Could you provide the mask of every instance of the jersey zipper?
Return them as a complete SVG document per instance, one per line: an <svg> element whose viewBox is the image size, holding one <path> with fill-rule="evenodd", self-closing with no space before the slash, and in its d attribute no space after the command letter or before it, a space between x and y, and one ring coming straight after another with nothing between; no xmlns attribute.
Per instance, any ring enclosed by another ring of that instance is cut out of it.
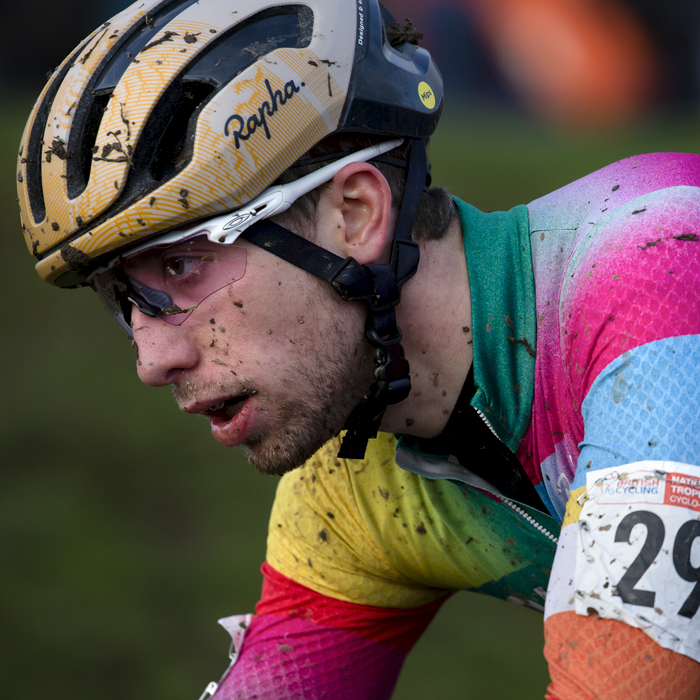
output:
<svg viewBox="0 0 700 700"><path fill-rule="evenodd" d="M512 509L532 526L543 534L556 544L558 543L558 538L551 533L543 526L538 523L536 519L515 503L501 494L493 494L502 502ZM500 440L496 432L482 411L474 406L472 406L481 419L496 438Z"/></svg>
<svg viewBox="0 0 700 700"><path fill-rule="evenodd" d="M493 435L502 442L498 436L498 435L482 411L476 407L472 406L482 420L488 428Z"/></svg>
<svg viewBox="0 0 700 700"><path fill-rule="evenodd" d="M541 525L528 513L514 502L501 495L497 495L497 498L507 505L517 513L532 526L550 539L553 543L558 544L558 538L548 531L545 527Z"/></svg>

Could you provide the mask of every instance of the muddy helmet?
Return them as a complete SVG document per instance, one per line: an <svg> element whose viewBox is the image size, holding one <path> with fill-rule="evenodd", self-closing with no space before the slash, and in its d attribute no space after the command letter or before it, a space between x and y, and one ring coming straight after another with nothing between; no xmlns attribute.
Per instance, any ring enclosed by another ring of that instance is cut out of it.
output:
<svg viewBox="0 0 700 700"><path fill-rule="evenodd" d="M50 77L27 122L20 149L17 178L23 232L41 278L59 287L81 287L103 264L180 226L238 210L266 190L288 168L329 135L348 132L403 140L409 144L405 193L398 215L390 265L360 266L350 258L327 269L328 256L279 226L255 227L245 236L258 246L264 239L272 252L329 281L344 299L364 302L368 308L367 339L375 347L376 381L348 428L356 443L345 456L361 456L386 407L408 396L410 381L394 313L402 284L416 272L420 253L410 234L426 179L425 142L437 125L443 101L442 79L429 53L397 33L395 20L377 0L140 0L97 29L75 49Z"/></svg>
<svg viewBox="0 0 700 700"><path fill-rule="evenodd" d="M310 148L333 132L347 130L415 138L429 136L436 126L442 101L442 80L428 52L409 43L390 46L385 28L395 21L376 0L309 0L299 3L258 0L139 0L96 30L55 70L34 108L22 137L17 178L23 231L30 251L38 258L37 271L43 279L63 288L81 285L100 260L186 221L236 209L255 197Z"/></svg>

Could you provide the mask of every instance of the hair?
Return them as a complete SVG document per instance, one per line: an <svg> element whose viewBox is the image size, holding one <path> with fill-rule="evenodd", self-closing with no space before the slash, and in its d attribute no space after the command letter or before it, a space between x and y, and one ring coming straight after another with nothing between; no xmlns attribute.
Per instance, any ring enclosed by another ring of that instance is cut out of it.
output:
<svg viewBox="0 0 700 700"><path fill-rule="evenodd" d="M336 133L322 140L279 177L275 184L286 184L311 173L335 159L387 140L388 136ZM411 236L417 242L441 239L445 234L456 211L452 197L444 187L426 188L422 192L420 204ZM382 159L397 160L407 164L409 141L405 140L400 146L369 162L378 169L387 180L392 195L392 209L397 215L404 193L407 168L398 164L382 162ZM327 183L298 199L280 218L304 231L309 225L317 223L317 207L323 190L331 184Z"/></svg>

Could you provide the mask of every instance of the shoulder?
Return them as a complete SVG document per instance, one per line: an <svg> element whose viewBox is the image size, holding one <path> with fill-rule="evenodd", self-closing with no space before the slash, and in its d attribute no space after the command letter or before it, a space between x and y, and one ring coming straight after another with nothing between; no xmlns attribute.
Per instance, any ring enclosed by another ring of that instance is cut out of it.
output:
<svg viewBox="0 0 700 700"><path fill-rule="evenodd" d="M420 526L415 517L398 519L391 516L409 502L421 501L421 478L400 469L394 462L395 438L382 434L371 442L364 460L338 459L339 440L331 440L300 468L286 474L280 481L271 515L268 543L268 560L275 569L317 592L350 602L387 607L412 607L429 602L444 594L444 591L428 591L416 581L411 570L403 567L403 558L396 552L408 543L402 531Z"/></svg>
<svg viewBox="0 0 700 700"><path fill-rule="evenodd" d="M566 232L565 239L570 242L576 242L601 220L612 212L638 198L650 193L677 187L700 187L700 156L692 154L668 153L655 153L628 158L609 165L585 176L527 204L531 233L554 232Z"/></svg>
<svg viewBox="0 0 700 700"><path fill-rule="evenodd" d="M700 155L681 153L653 153L635 156L618 161L586 175L543 196L529 203L528 208L532 217L547 212L551 213L563 205L585 208L589 204L601 207L610 202L609 209L613 209L617 206L647 193L677 186L689 186L700 187Z"/></svg>
<svg viewBox="0 0 700 700"><path fill-rule="evenodd" d="M578 245L566 268L561 292L560 319L565 356L589 374L583 394L598 374L585 367L588 358L602 368L618 356L651 342L700 332L700 307L697 297L700 280L700 187L678 186L646 194L618 208L608 217L598 223Z"/></svg>
<svg viewBox="0 0 700 700"><path fill-rule="evenodd" d="M490 534L481 514L481 501L472 503L455 484L448 481L432 481L402 469L394 461L396 441L391 434L382 433L370 443L364 460L344 460L337 457L339 440L330 441L304 465L281 478L271 516L268 543L268 561L276 570L319 593L350 602L391 607L414 607L434 600L449 590L479 586L491 578L480 560L488 555L472 546L475 533L488 542Z"/></svg>

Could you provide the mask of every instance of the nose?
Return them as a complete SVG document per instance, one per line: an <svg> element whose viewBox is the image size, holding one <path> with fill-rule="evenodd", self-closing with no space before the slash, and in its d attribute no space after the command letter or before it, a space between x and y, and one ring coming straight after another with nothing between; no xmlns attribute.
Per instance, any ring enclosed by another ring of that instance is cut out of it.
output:
<svg viewBox="0 0 700 700"><path fill-rule="evenodd" d="M181 373L193 369L199 361L199 353L196 345L181 326L168 325L162 319L147 316L133 306L131 318L137 359L137 372L141 381L152 386L163 386L173 383Z"/></svg>

